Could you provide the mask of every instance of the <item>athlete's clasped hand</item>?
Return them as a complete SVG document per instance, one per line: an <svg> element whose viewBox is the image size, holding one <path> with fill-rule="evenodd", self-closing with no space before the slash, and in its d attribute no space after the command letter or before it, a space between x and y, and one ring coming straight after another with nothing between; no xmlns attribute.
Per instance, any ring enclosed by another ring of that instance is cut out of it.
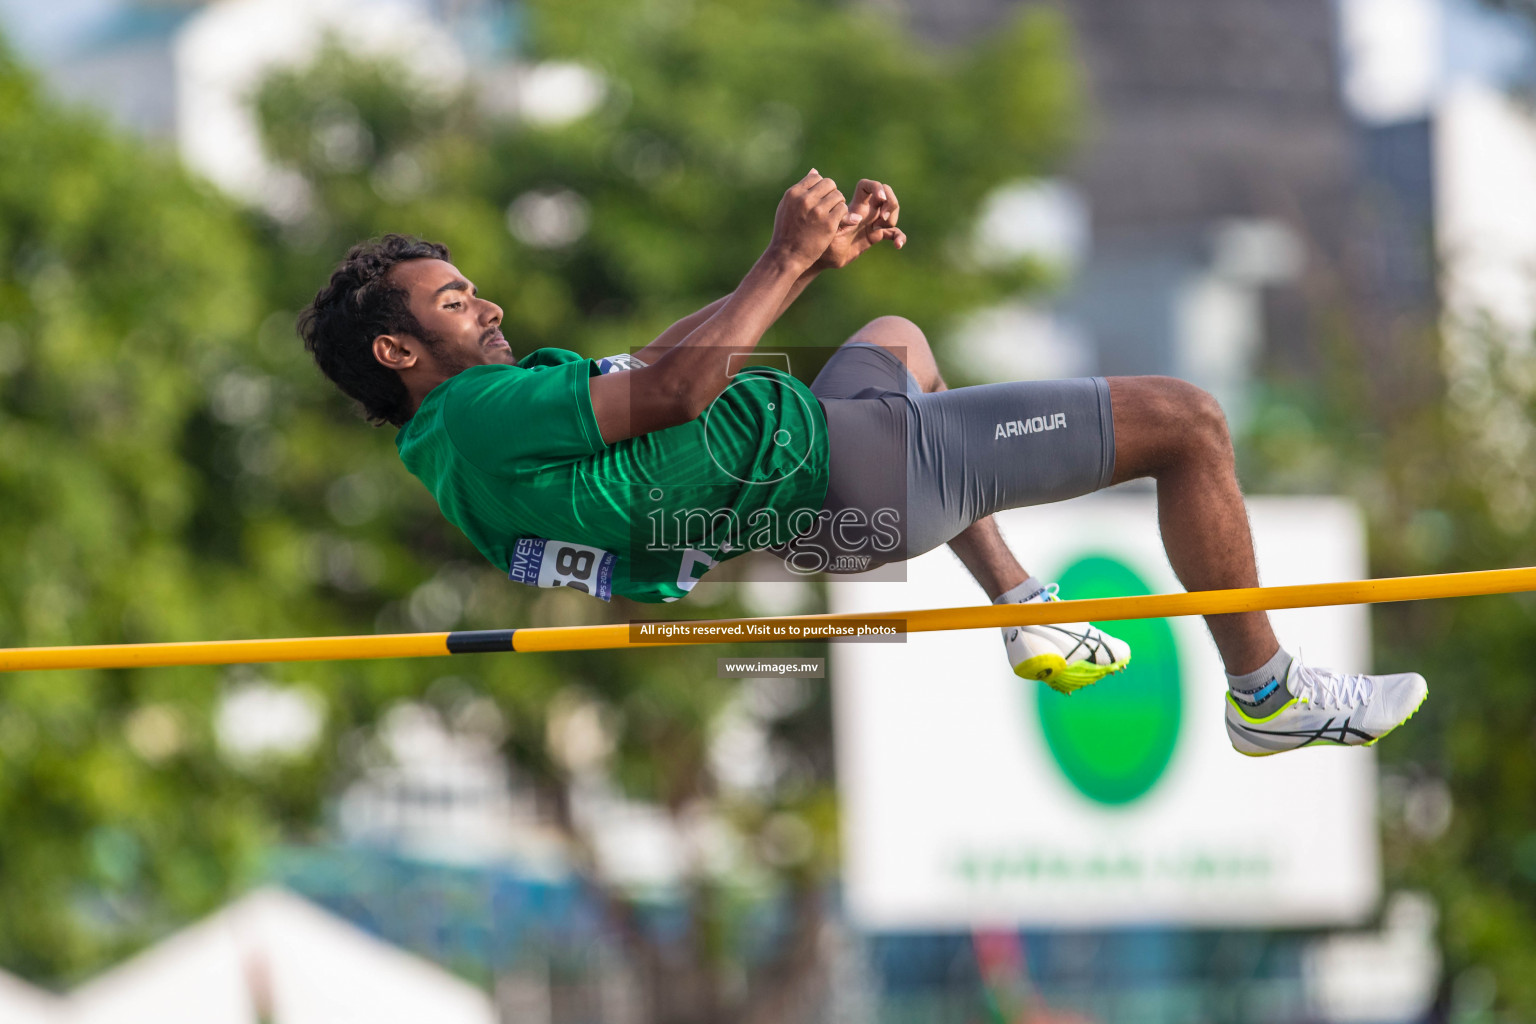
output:
<svg viewBox="0 0 1536 1024"><path fill-rule="evenodd" d="M851 216L848 205L833 179L823 177L813 168L807 175L787 190L776 210L772 246L791 259L808 267L822 256L845 219Z"/></svg>
<svg viewBox="0 0 1536 1024"><path fill-rule="evenodd" d="M813 168L807 175L787 190L776 211L772 245L791 259L822 269L845 266L874 244L889 239L900 249L907 237L895 226L899 210L894 191L882 183L867 178L860 181L851 207L833 179L823 177Z"/></svg>
<svg viewBox="0 0 1536 1024"><path fill-rule="evenodd" d="M896 227L900 208L895 192L889 185L870 179L861 179L856 188L849 214L816 264L821 270L844 267L876 243L889 240L899 249L906 244L906 234Z"/></svg>

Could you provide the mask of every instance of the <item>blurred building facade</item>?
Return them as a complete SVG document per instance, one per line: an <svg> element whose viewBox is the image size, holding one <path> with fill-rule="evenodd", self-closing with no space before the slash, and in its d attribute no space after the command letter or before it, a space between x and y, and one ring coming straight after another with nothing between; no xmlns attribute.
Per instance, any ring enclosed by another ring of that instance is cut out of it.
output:
<svg viewBox="0 0 1536 1024"><path fill-rule="evenodd" d="M1328 319L1344 315L1369 344L1388 350L1433 321L1435 303L1429 210L1425 204L1429 154L1422 116L1416 124L1364 125L1345 102L1348 59L1335 0L1152 0L1130 4L1106 0L1060 0L1077 42L1090 108L1086 143L1065 177L1081 195L1089 244L1049 322L1088 355L1077 363L1104 374L1170 373L1199 383L1217 395L1240 426L1251 381L1260 368L1303 379L1317 372L1319 338ZM906 0L913 28L945 44L963 40L1018 12L1014 0Z"/></svg>
<svg viewBox="0 0 1536 1024"><path fill-rule="evenodd" d="M63 97L99 108L117 123L149 138L168 139L174 136L176 125L176 74L169 41L191 13L190 9L171 7L144 8L135 6L117 9L59 54L49 79Z"/></svg>
<svg viewBox="0 0 1536 1024"><path fill-rule="evenodd" d="M1082 194L1090 231L1087 255L1059 308L1094 354L1094 372L1113 374L1170 373L1197 381L1234 406L1261 358L1303 371L1311 362L1307 273L1338 263L1355 174L1351 130L1340 99L1337 19L1332 0L1305 0L1279 5L1258 0L1156 0L1132 5L1106 0L1067 0L1059 5L1074 33L1091 108L1086 143L1066 176ZM999 0L908 0L914 28L944 42L959 40L1015 13L1019 5Z"/></svg>

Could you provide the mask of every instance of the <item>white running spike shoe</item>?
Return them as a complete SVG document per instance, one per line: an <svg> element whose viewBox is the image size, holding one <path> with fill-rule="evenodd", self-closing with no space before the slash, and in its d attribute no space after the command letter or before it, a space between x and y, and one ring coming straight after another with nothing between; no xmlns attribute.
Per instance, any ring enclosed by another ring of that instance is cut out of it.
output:
<svg viewBox="0 0 1536 1024"><path fill-rule="evenodd" d="M1021 678L1044 682L1059 693L1070 694L1128 666L1131 656L1129 645L1087 623L1064 623L1038 626L1005 627L1002 631L1008 658L1015 674ZM1052 584L1022 603L1054 602L1059 600L1056 584Z"/></svg>
<svg viewBox="0 0 1536 1024"><path fill-rule="evenodd" d="M1226 703L1226 724L1233 747L1247 756L1265 756L1316 744L1342 746L1357 745L1370 746L1411 717L1427 697L1427 683L1420 674L1361 675L1308 666L1293 658L1284 683L1290 698L1277 709L1259 718L1260 708L1246 708L1229 692Z"/></svg>

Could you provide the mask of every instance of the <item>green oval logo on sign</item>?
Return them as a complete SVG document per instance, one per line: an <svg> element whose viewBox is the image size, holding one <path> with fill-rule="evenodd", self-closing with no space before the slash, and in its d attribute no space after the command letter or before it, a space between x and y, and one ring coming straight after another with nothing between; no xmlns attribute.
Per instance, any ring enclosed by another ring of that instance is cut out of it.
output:
<svg viewBox="0 0 1536 1024"><path fill-rule="evenodd" d="M1179 664L1173 633L1165 618L1107 623L1111 633L1130 644L1133 659L1127 669L1067 696L1041 684L1037 690L1038 711L1047 745L1066 777L1087 797L1104 805L1121 806L1139 799L1153 787L1169 763L1178 738L1182 699ZM1058 579L1062 593L1073 600L1150 594L1150 589L1127 565L1107 556L1091 556L1072 564Z"/></svg>

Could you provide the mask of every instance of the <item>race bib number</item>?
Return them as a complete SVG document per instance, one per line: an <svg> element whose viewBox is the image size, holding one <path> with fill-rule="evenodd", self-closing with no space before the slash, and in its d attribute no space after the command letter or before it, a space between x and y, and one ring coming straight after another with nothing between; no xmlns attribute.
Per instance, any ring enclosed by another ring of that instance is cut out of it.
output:
<svg viewBox="0 0 1536 1024"><path fill-rule="evenodd" d="M585 545L539 538L522 538L517 541L510 559L509 578L516 582L545 588L566 587L609 601L612 596L612 580L616 556L609 552Z"/></svg>
<svg viewBox="0 0 1536 1024"><path fill-rule="evenodd" d="M626 371L641 368L648 365L631 354L622 353L596 360L599 374L605 374Z"/></svg>

